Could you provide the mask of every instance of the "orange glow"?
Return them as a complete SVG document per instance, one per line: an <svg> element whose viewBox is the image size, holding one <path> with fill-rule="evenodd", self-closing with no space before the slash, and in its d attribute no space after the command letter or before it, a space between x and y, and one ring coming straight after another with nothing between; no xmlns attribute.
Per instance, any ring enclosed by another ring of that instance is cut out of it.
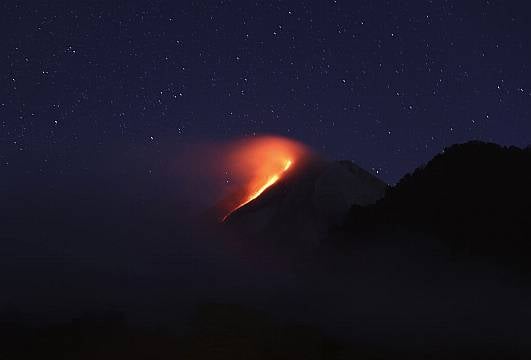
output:
<svg viewBox="0 0 531 360"><path fill-rule="evenodd" d="M278 181L285 171L287 171L290 167L293 161L289 159L285 161L285 165L283 169L278 173L276 173L269 177L265 183L257 190L249 195L245 201L237 206L236 208L231 211L233 211L241 207L250 202L261 195L264 191Z"/></svg>
<svg viewBox="0 0 531 360"><path fill-rule="evenodd" d="M282 178L285 174L308 150L301 144L294 141L279 137L265 136L241 141L233 145L229 153L228 166L231 177L240 191L241 196L236 199L223 219L224 220L233 212L257 198L266 190Z"/></svg>

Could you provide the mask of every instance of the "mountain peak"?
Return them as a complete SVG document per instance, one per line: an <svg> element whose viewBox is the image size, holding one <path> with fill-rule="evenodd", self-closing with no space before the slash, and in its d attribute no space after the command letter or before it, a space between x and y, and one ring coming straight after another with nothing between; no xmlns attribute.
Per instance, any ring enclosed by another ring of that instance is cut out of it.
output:
<svg viewBox="0 0 531 360"><path fill-rule="evenodd" d="M349 161L317 161L308 164L285 177L265 191L261 196L233 212L226 220L227 225L238 227L248 234L263 236L267 238L288 238L292 241L302 242L307 245L317 243L330 227L341 223L352 205L367 205L375 202L383 197L388 186L382 181L363 169Z"/></svg>

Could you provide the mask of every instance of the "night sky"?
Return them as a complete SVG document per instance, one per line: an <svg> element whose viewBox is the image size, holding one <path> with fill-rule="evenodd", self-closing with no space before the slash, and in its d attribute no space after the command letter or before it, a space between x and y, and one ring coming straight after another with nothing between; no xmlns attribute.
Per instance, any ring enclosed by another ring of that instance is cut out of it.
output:
<svg viewBox="0 0 531 360"><path fill-rule="evenodd" d="M93 165L117 152L148 153L170 158L173 145L225 140L266 133L292 137L309 145L330 159L351 159L391 184L450 144L476 139L526 147L531 141L531 7L528 1L375 1L225 1L115 1L82 2L70 1L4 1L0 7L1 68L0 107L0 172L12 178L48 176L95 171ZM137 171L148 176L155 168L142 162Z"/></svg>

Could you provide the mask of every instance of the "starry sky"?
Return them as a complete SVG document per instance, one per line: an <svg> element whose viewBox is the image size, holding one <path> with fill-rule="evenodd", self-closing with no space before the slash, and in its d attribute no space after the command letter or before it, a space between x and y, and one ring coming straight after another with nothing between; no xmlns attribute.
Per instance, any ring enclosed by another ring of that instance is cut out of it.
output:
<svg viewBox="0 0 531 360"><path fill-rule="evenodd" d="M0 173L11 178L81 174L97 170L97 162L121 151L171 158L174 145L204 141L218 141L266 133L291 137L304 142L330 159L350 159L391 184L450 144L476 139L524 147L531 142L531 6L528 1L477 0L417 1L344 0L330 1L49 1L9 1L0 4L1 71L0 104ZM150 175L156 168L142 162L137 171Z"/></svg>

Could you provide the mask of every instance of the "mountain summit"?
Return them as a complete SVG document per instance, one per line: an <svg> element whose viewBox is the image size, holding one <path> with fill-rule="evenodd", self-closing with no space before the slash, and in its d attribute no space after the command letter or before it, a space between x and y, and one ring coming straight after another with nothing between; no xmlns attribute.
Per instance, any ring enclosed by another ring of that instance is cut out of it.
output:
<svg viewBox="0 0 531 360"><path fill-rule="evenodd" d="M267 190L257 198L231 213L224 221L228 226L236 227L247 235L262 237L274 242L287 238L291 244L299 243L309 246L317 244L325 234L330 227L341 224L352 205L366 205L374 203L383 197L388 186L383 182L371 174L349 161L338 161L334 162L320 161L315 161L305 164L302 168L295 169Z"/></svg>

